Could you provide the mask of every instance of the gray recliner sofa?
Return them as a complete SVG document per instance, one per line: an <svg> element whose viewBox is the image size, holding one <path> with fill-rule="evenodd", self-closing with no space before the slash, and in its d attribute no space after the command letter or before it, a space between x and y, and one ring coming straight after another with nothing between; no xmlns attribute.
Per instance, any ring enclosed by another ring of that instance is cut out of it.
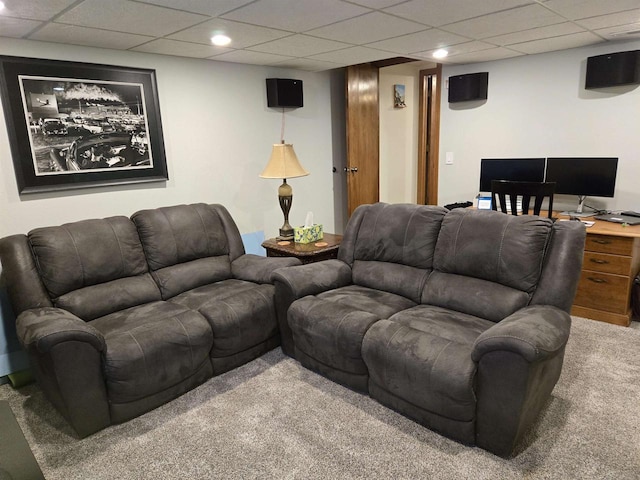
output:
<svg viewBox="0 0 640 480"><path fill-rule="evenodd" d="M13 235L0 240L0 259L16 319L18 336L29 355L36 378L45 394L82 438L111 424L125 421L167 402L209 379L255 358L280 344L274 301L274 288L270 280L273 269L301 263L294 258L269 258L246 254L236 225L226 209L220 205L193 204L139 211L130 218L122 216L81 221L60 226L35 229L27 235Z"/></svg>
<svg viewBox="0 0 640 480"><path fill-rule="evenodd" d="M536 216L513 216L496 212L411 205L376 204L358 207L349 221L336 259L278 270L273 274L283 350L306 366L342 384L365 393L422 424L460 442L481 447L501 456L510 456L547 401L560 375L571 322L569 313L581 271L586 228L579 222L556 222Z"/></svg>

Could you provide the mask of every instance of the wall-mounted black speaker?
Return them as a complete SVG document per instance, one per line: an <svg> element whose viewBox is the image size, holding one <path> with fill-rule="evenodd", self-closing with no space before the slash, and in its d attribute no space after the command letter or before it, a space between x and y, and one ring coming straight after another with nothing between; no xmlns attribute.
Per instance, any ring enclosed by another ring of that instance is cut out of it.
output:
<svg viewBox="0 0 640 480"><path fill-rule="evenodd" d="M488 89L488 72L479 72L477 73L453 76L449 77L448 82L449 89L448 92L448 102L451 103L475 100L482 100L487 99Z"/></svg>
<svg viewBox="0 0 640 480"><path fill-rule="evenodd" d="M590 89L607 87L640 83L640 50L620 52L588 57L587 62L585 85L585 89Z"/></svg>
<svg viewBox="0 0 640 480"><path fill-rule="evenodd" d="M268 107L285 107L294 108L303 106L303 84L302 80L275 78L266 78L267 92L267 97Z"/></svg>

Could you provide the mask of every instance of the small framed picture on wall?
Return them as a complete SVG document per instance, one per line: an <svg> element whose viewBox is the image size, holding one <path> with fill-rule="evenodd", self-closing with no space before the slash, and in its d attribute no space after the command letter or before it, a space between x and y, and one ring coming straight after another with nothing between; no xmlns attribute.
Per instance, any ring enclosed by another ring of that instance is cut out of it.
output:
<svg viewBox="0 0 640 480"><path fill-rule="evenodd" d="M394 84L394 108L406 108L405 93L405 85L399 84Z"/></svg>

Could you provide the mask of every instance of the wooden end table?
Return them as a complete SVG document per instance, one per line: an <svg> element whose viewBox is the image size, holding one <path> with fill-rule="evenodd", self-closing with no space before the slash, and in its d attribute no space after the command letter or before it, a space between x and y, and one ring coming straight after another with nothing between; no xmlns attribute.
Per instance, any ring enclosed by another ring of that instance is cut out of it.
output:
<svg viewBox="0 0 640 480"><path fill-rule="evenodd" d="M323 233L323 239L307 244L296 243L292 240L287 245L280 245L278 239L272 238L264 241L262 245L266 250L268 257L294 257L299 259L304 264L337 258L338 250L342 239L342 235Z"/></svg>

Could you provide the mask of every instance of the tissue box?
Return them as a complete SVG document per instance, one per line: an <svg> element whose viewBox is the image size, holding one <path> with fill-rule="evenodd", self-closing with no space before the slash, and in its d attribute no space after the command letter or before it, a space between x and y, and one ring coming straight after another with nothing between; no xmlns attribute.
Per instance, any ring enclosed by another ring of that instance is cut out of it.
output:
<svg viewBox="0 0 640 480"><path fill-rule="evenodd" d="M302 227L294 227L294 242L299 243L305 244L315 242L323 238L323 228L322 224L315 224L308 227L300 226Z"/></svg>

